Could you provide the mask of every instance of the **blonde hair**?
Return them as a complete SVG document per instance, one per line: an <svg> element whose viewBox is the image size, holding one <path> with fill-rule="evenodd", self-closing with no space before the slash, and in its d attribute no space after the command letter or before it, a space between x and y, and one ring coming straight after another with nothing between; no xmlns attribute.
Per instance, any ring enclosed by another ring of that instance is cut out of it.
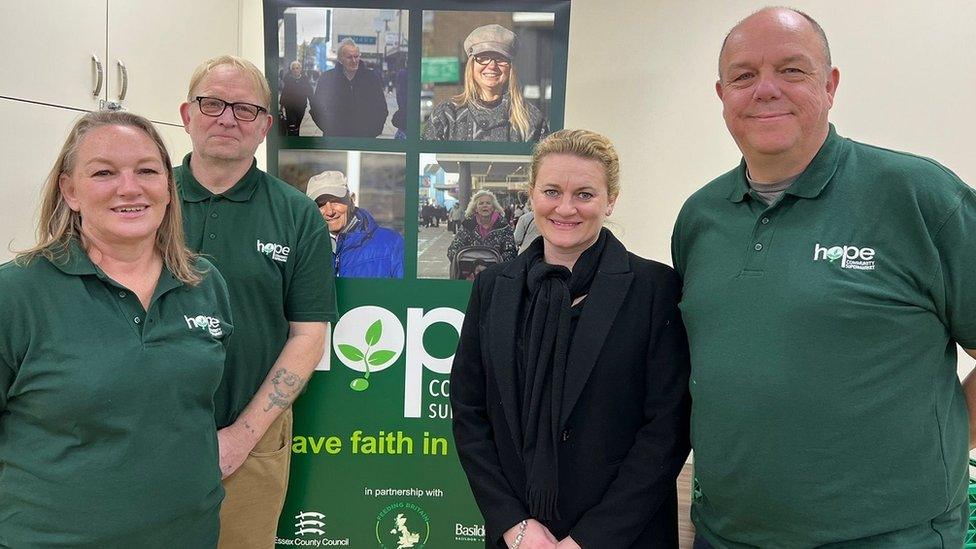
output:
<svg viewBox="0 0 976 549"><path fill-rule="evenodd" d="M585 159L597 160L603 167L609 199L615 199L618 195L620 190L619 173L619 157L612 142L604 135L586 129L563 129L549 135L536 144L533 152L529 182L529 191L535 188L536 178L542 159L551 154L569 154Z"/></svg>
<svg viewBox="0 0 976 549"><path fill-rule="evenodd" d="M196 68L190 80L187 98L188 103L194 100L196 90L205 77L218 66L228 65L239 71L252 81L255 91L261 99L263 107L269 108L271 97L270 87L262 72L251 62L241 57L230 55L223 55L206 60Z"/></svg>
<svg viewBox="0 0 976 549"><path fill-rule="evenodd" d="M518 81L516 66L511 60L507 93L510 99L509 118L510 127L517 133L521 140L526 141L531 137L530 118ZM479 87L474 78L475 63L470 55L467 60L464 72L464 88L462 92L452 97L451 101L458 106L468 105L477 108L483 108L478 101L481 99Z"/></svg>
<svg viewBox="0 0 976 549"><path fill-rule="evenodd" d="M173 178L172 164L164 143L151 122L140 116L125 111L98 111L85 114L72 127L46 180L42 192L36 244L31 248L18 253L15 260L21 264L26 264L40 256L54 262L61 263L67 259L69 243L74 240L83 245L82 220L80 213L71 209L65 200L60 188L60 176L71 174L76 167L78 152L81 142L88 133L100 127L114 126L137 128L153 141L165 166L170 201L156 235L156 246L167 268L177 279L186 284L195 285L201 281L202 274L195 266L197 256L185 247L180 201Z"/></svg>
<svg viewBox="0 0 976 549"><path fill-rule="evenodd" d="M499 202L493 193L486 189L478 191L471 197L464 214L465 218L471 218L475 213L477 202L481 197L488 196L491 198L493 207L499 214L504 214L504 211Z"/></svg>

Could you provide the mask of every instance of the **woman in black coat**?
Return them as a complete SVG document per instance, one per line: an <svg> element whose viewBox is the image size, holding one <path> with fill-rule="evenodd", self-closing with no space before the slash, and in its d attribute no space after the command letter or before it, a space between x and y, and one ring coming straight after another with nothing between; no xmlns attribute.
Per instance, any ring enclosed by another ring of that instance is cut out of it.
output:
<svg viewBox="0 0 976 549"><path fill-rule="evenodd" d="M536 222L542 236L512 262L490 267L475 280L451 374L454 437L460 459L486 523L486 546L525 549L677 547L676 478L689 452L688 349L678 310L680 282L672 268L630 254L602 224L612 210L619 191L617 154L606 137L584 130L561 130L541 141L534 152L530 188Z"/></svg>

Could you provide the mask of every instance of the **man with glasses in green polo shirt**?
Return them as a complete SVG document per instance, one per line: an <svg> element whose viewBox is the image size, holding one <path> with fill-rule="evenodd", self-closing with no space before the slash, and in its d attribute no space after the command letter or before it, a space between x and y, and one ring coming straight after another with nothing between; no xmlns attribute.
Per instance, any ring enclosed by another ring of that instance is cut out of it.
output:
<svg viewBox="0 0 976 549"><path fill-rule="evenodd" d="M717 89L728 129L744 157L739 166L705 186L688 200L677 219L672 241L673 262L685 282L681 307L691 346L692 435L698 487L691 514L697 530L696 548L791 547L961 547L967 526L967 456L971 440L967 402L976 402L976 382L971 375L961 387L958 379L956 345L976 349L976 193L950 171L932 160L862 144L839 136L827 119L839 81L822 28L806 14L785 8L765 8L743 20L728 34L720 53Z"/></svg>
<svg viewBox="0 0 976 549"><path fill-rule="evenodd" d="M222 505L219 548L273 548L276 529L287 486L291 436L291 405L305 385L323 353L327 323L337 319L329 232L314 203L300 192L257 168L253 155L271 127L269 87L262 73L250 62L230 55L204 61L191 78L187 101L179 107L184 125L193 142L193 151L174 172L182 200L187 246L211 260L227 280L232 308L239 327L228 349L224 376L215 398L221 471L226 495Z"/></svg>

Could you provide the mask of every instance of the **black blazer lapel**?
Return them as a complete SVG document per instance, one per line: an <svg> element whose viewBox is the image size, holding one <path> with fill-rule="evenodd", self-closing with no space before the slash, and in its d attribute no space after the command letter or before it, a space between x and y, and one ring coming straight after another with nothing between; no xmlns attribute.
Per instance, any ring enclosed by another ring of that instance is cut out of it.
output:
<svg viewBox="0 0 976 549"><path fill-rule="evenodd" d="M525 270L518 259L496 277L488 317L490 323L488 328L489 340L486 345L501 398L501 406L517 451L521 452L522 429L518 412L518 396L516 386L516 372L517 366L515 361L516 333L525 277Z"/></svg>
<svg viewBox="0 0 976 549"><path fill-rule="evenodd" d="M563 429L598 359L607 335L628 292L633 279L626 250L611 234L586 301L570 347L561 408L559 426Z"/></svg>

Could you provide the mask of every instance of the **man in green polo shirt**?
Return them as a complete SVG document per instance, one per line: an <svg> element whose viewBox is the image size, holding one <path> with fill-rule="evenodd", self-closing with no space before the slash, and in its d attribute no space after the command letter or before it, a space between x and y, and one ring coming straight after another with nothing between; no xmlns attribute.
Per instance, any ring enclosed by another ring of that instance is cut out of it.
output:
<svg viewBox="0 0 976 549"><path fill-rule="evenodd" d="M225 372L215 398L221 467L226 495L221 510L220 547L267 549L274 546L275 532L287 485L291 435L291 403L301 391L323 353L327 323L337 319L329 232L313 201L280 180L256 168L253 155L273 124L269 114L270 90L261 72L250 62L230 55L204 61L191 78L187 102L180 106L183 123L193 143L193 151L174 172L183 202L184 223L188 246L211 259L225 277L238 329L228 348Z"/></svg>
<svg viewBox="0 0 976 549"><path fill-rule="evenodd" d="M827 118L839 81L822 28L806 14L783 8L765 8L742 21L728 34L720 54L718 92L728 128L744 157L741 164L695 193L680 211L672 241L674 265L685 281L681 308L691 345L692 434L699 494L693 502L692 517L697 529L696 547L736 548L751 547L961 547L967 524L967 455L971 439L966 401L976 402L976 384L971 375L962 387L957 376L956 345L976 349L976 194L948 170L932 160L862 144L839 136Z"/></svg>

